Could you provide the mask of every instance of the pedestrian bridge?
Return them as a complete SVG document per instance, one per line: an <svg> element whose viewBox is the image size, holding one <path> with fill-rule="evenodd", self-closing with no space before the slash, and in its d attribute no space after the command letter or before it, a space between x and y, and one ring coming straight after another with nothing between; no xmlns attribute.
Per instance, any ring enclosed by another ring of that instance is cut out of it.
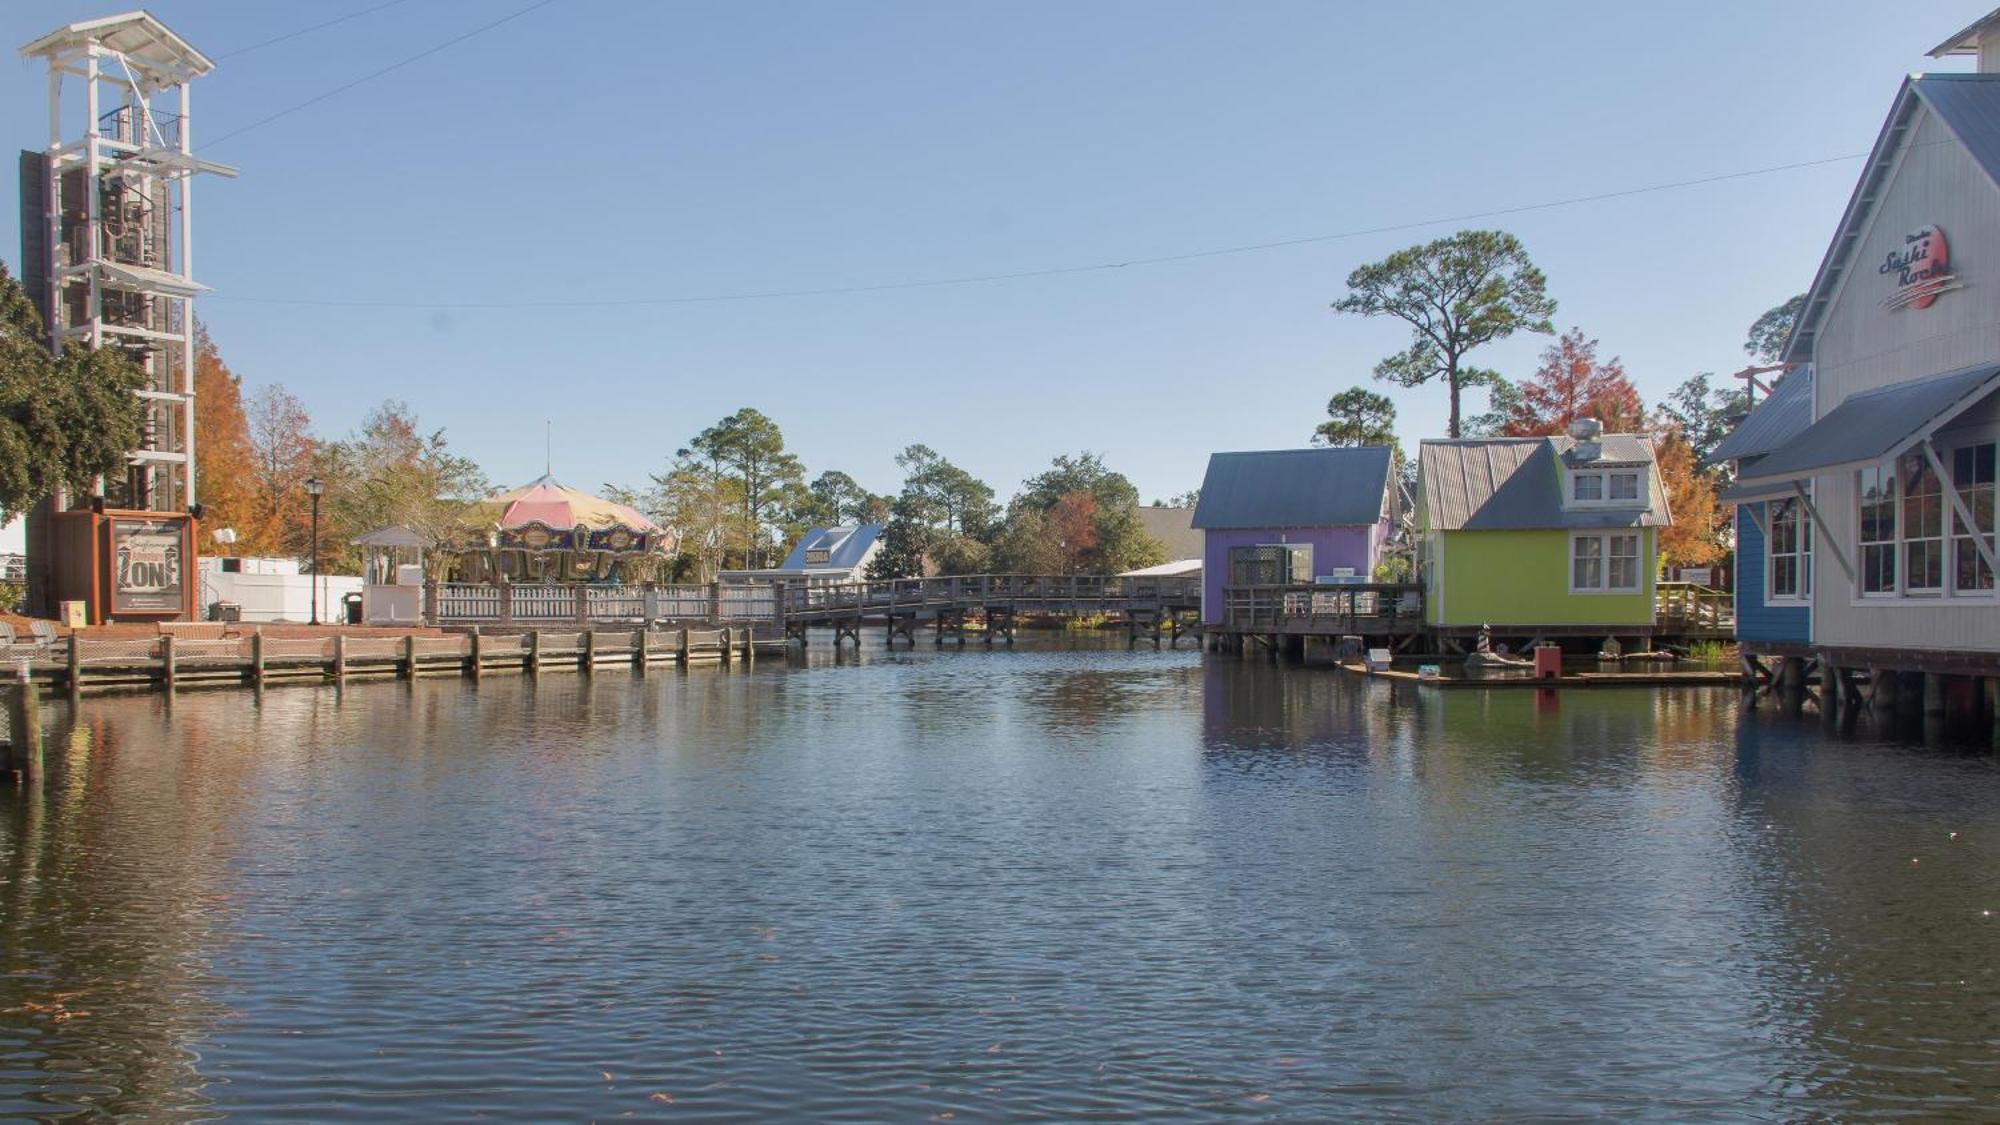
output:
<svg viewBox="0 0 2000 1125"><path fill-rule="evenodd" d="M592 623L675 622L772 628L803 641L807 626L832 626L838 639L856 639L866 623L886 626L892 640L899 635L913 639L917 623L933 623L941 640L954 634L962 643L965 624L974 617L986 627L987 639L1011 639L1016 621L1027 615L1075 618L1118 615L1131 631L1154 630L1175 637L1198 625L1201 591L1200 578L1006 575L980 575L886 580L806 586L777 584L666 584L637 586L438 584L428 600L432 623L442 625L536 626L561 622Z"/></svg>

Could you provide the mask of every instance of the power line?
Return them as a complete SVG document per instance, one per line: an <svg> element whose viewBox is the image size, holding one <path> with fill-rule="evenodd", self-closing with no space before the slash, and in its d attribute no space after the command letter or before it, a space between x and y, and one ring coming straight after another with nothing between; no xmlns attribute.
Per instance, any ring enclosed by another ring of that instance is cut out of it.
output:
<svg viewBox="0 0 2000 1125"><path fill-rule="evenodd" d="M1080 265L881 283L699 295L580 300L483 301L475 302L356 300L215 295L204 299L266 304L325 307L444 310L514 310L662 306L872 293L993 283L1099 272L1261 252L1434 226L1484 220L1787 172L1862 159L1869 153L1860 152L1508 207L1286 239Z"/></svg>
<svg viewBox="0 0 2000 1125"><path fill-rule="evenodd" d="M210 148L253 130L315 105L368 82L387 75L552 4L557 0L539 0L510 14L472 29L427 49L238 128L206 142L205 148Z"/></svg>
<svg viewBox="0 0 2000 1125"><path fill-rule="evenodd" d="M409 0L388 0L382 3L268 39L213 56L216 61L235 57L268 47L361 17L409 2Z"/></svg>

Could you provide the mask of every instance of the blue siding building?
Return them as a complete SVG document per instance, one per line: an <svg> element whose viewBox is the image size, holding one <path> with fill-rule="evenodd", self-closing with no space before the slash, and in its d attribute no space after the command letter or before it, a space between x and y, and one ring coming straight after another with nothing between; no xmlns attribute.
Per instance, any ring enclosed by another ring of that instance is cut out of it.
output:
<svg viewBox="0 0 2000 1125"><path fill-rule="evenodd" d="M1747 652L1799 655L1811 641L1812 521L1789 484L1754 486L1738 485L1724 491L1721 499L1734 503L1736 538L1734 589L1737 638ZM1813 377L1809 368L1800 368L1783 377L1764 401L1756 406L1711 455L1710 461L1732 463L1740 474L1811 423Z"/></svg>

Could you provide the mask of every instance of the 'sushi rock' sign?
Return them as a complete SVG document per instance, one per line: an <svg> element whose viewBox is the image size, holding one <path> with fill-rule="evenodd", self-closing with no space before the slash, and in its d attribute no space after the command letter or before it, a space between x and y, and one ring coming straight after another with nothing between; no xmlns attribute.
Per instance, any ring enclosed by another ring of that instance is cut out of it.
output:
<svg viewBox="0 0 2000 1125"><path fill-rule="evenodd" d="M1897 288L1882 301L1885 308L1892 309L1927 309L1942 292L1960 287L1950 269L1949 247L1944 232L1934 225L1929 225L1905 236L1902 250L1889 252L1877 271L1894 279Z"/></svg>

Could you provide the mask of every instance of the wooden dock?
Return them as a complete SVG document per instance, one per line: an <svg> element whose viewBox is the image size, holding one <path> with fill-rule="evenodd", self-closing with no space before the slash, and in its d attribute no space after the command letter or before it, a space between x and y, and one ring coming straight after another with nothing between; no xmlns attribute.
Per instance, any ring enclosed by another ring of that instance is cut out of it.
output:
<svg viewBox="0 0 2000 1125"><path fill-rule="evenodd" d="M1742 687L1743 679L1740 673L1724 670L1656 671L1631 673L1571 673L1557 678L1507 677L1479 678L1455 677L1428 677L1406 670L1371 670L1359 663L1346 662L1337 665L1341 670L1356 675L1437 688L1540 688L1544 689L1606 687Z"/></svg>
<svg viewBox="0 0 2000 1125"><path fill-rule="evenodd" d="M248 630L239 635L206 636L167 632L155 637L101 638L73 635L49 646L12 646L0 659L15 669L10 681L18 681L22 673L41 691L75 695L93 691L151 689L170 691L213 686L258 686L284 682L340 683L350 679L454 675L476 679L486 672L589 672L602 667L646 668L658 665L737 664L784 655L784 638L743 626L719 628L522 630L517 632L418 633L388 634L378 631L299 636Z"/></svg>

